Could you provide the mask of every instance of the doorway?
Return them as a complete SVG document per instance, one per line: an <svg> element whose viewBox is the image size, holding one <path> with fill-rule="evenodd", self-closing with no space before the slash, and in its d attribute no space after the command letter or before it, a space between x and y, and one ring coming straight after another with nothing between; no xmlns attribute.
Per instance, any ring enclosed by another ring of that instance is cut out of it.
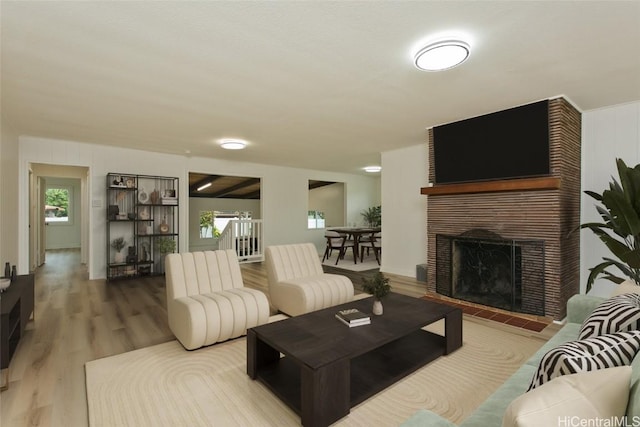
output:
<svg viewBox="0 0 640 427"><path fill-rule="evenodd" d="M82 264L87 265L89 244L88 197L89 168L85 167L31 163L29 169L29 270L34 271L45 263L47 259L47 251L60 250L78 252L78 256L72 257Z"/></svg>

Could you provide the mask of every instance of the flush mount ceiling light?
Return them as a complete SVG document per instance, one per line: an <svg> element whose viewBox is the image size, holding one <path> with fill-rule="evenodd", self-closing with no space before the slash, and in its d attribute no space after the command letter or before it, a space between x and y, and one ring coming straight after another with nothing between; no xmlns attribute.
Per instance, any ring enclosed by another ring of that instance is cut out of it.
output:
<svg viewBox="0 0 640 427"><path fill-rule="evenodd" d="M381 171L381 166L367 166L363 168L366 172L371 173L376 173Z"/></svg>
<svg viewBox="0 0 640 427"><path fill-rule="evenodd" d="M205 184L199 187L198 187L196 191L198 191L198 192L203 190L211 186L212 184L212 182L209 182Z"/></svg>
<svg viewBox="0 0 640 427"><path fill-rule="evenodd" d="M247 144L247 142L243 140L235 139L223 139L221 140L220 141L220 146L225 149L234 150L240 150L245 148Z"/></svg>
<svg viewBox="0 0 640 427"><path fill-rule="evenodd" d="M450 39L452 40L443 40L431 43L419 49L414 55L414 64L418 69L426 71L439 71L452 68L462 63L468 58L470 51L470 47L465 41Z"/></svg>

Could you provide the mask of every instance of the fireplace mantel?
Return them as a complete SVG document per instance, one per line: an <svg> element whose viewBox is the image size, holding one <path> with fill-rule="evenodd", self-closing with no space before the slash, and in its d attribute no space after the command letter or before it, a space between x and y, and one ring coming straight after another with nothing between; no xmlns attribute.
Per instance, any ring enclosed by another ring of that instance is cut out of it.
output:
<svg viewBox="0 0 640 427"><path fill-rule="evenodd" d="M560 178L554 177L540 177L538 178L529 178L475 182L452 184L437 185L430 187L425 187L421 188L421 194L426 195L441 195L464 194L497 192L520 191L551 190L555 190L560 188Z"/></svg>

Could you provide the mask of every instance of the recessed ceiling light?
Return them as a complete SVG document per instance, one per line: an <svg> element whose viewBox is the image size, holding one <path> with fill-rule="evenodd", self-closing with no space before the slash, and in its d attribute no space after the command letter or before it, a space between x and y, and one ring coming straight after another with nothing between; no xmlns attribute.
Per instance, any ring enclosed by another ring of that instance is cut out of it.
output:
<svg viewBox="0 0 640 427"><path fill-rule="evenodd" d="M380 172L382 168L381 166L367 166L363 168L366 172L373 173Z"/></svg>
<svg viewBox="0 0 640 427"><path fill-rule="evenodd" d="M459 40L442 40L425 45L414 54L414 64L418 69L428 71L439 71L452 68L460 64L466 60L470 53L470 47L466 42Z"/></svg>
<svg viewBox="0 0 640 427"><path fill-rule="evenodd" d="M220 141L220 146L225 149L234 150L238 150L243 149L246 147L247 143L246 141L238 139L223 139L221 140Z"/></svg>

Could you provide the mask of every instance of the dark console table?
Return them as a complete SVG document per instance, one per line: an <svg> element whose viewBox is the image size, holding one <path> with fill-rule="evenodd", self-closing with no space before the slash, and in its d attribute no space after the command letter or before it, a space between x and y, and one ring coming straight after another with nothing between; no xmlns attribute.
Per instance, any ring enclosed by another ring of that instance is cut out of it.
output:
<svg viewBox="0 0 640 427"><path fill-rule="evenodd" d="M6 372L6 380L2 389L8 388L8 368L12 357L24 332L26 325L34 310L34 274L17 276L8 288L0 294L1 317L0 324L0 368Z"/></svg>

